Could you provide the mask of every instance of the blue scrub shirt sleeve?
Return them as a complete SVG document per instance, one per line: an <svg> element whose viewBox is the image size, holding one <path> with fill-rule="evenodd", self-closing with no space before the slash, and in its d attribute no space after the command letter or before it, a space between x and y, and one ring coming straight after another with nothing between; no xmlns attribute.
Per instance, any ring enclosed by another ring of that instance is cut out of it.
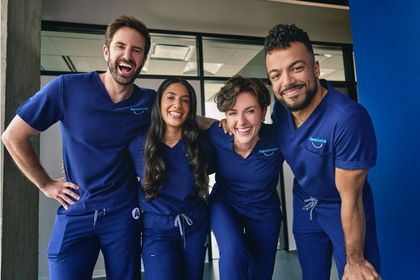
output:
<svg viewBox="0 0 420 280"><path fill-rule="evenodd" d="M63 76L61 76L50 82L33 96L19 107L16 112L22 119L35 129L42 132L58 121L63 119L64 110L62 94L63 94Z"/></svg>
<svg viewBox="0 0 420 280"><path fill-rule="evenodd" d="M376 142L376 138L372 122L367 112L364 109L349 117L341 126L337 128L337 136L335 142L335 153L336 151L335 159L336 167L344 169L367 169L373 167L376 163L377 149Z"/></svg>

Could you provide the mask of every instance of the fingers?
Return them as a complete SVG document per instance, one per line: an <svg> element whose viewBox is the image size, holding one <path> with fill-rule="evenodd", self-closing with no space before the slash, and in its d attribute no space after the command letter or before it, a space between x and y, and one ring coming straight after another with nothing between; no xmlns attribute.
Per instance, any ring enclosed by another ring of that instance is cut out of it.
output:
<svg viewBox="0 0 420 280"><path fill-rule="evenodd" d="M219 121L219 128L220 126L223 130L225 134L227 134L232 135L232 134L227 124L227 120L225 119L223 119Z"/></svg>
<svg viewBox="0 0 420 280"><path fill-rule="evenodd" d="M81 199L80 198L80 196L71 190L67 188L65 189L63 189L64 194L68 197L71 197L77 200ZM73 201L72 205L74 203Z"/></svg>
<svg viewBox="0 0 420 280"><path fill-rule="evenodd" d="M71 182L64 182L64 186L68 188L77 189L75 190L79 189L79 186Z"/></svg>
<svg viewBox="0 0 420 280"><path fill-rule="evenodd" d="M60 203L66 210L72 205L76 203L76 201L80 199L80 197L77 193L73 191L79 189L79 186L71 182L66 182L63 177L57 180L53 180L42 189L46 196L50 198L54 199Z"/></svg>
<svg viewBox="0 0 420 280"><path fill-rule="evenodd" d="M54 200L57 200L60 204L65 210L68 210L68 206L66 202L62 199L59 197L58 197Z"/></svg>

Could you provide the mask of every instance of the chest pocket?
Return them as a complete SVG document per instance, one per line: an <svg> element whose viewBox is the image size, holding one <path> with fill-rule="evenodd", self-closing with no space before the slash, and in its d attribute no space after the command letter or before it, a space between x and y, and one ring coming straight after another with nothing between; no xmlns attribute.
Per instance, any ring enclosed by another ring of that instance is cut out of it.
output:
<svg viewBox="0 0 420 280"><path fill-rule="evenodd" d="M143 108L137 107L139 108L131 108L130 110L129 117L126 119L124 128L125 130L125 134L130 136L139 132L148 127L150 120L150 113L149 108Z"/></svg>
<svg viewBox="0 0 420 280"><path fill-rule="evenodd" d="M309 138L304 145L304 149L309 152L313 154L324 155L331 153L332 150L331 143L330 143L323 139L311 138Z"/></svg>

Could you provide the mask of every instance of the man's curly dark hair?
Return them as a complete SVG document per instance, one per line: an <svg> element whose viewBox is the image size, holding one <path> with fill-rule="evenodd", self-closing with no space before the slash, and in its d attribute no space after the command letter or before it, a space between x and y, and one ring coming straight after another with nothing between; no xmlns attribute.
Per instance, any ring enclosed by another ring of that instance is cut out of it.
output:
<svg viewBox="0 0 420 280"><path fill-rule="evenodd" d="M271 29L265 39L264 44L264 49L266 55L270 53L275 49L285 49L289 47L291 42L299 42L303 43L311 54L314 55L312 44L307 33L293 24L290 25L278 24Z"/></svg>

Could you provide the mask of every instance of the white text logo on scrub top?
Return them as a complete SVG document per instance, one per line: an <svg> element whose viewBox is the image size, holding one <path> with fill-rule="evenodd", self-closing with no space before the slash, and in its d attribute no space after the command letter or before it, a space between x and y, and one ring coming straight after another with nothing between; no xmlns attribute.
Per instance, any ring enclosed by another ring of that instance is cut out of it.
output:
<svg viewBox="0 0 420 280"><path fill-rule="evenodd" d="M130 112L131 110L134 114L135 115L142 115L143 113L148 111L150 109L147 107L132 107L131 109L130 107Z"/></svg>
<svg viewBox="0 0 420 280"><path fill-rule="evenodd" d="M327 140L313 137L310 137L309 139L313 147L318 149L322 148L323 145L327 143Z"/></svg>
<svg viewBox="0 0 420 280"><path fill-rule="evenodd" d="M265 149L259 150L260 155L261 154L263 154L268 157L274 154L274 152L275 152L280 148L276 147L274 148Z"/></svg>

